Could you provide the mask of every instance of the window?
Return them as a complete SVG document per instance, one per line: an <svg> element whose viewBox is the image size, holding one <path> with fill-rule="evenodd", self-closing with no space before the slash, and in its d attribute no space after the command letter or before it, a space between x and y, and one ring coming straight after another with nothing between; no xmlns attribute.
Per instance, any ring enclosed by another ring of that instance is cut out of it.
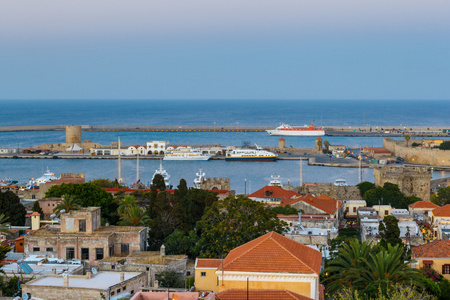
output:
<svg viewBox="0 0 450 300"><path fill-rule="evenodd" d="M353 212L356 212L356 207L353 207Z"/></svg>
<svg viewBox="0 0 450 300"><path fill-rule="evenodd" d="M66 248L66 259L73 259L75 258L74 254L75 252L73 247L70 247Z"/></svg>
<svg viewBox="0 0 450 300"><path fill-rule="evenodd" d="M46 247L46 252L53 252L53 247Z"/></svg>
<svg viewBox="0 0 450 300"><path fill-rule="evenodd" d="M114 245L110 245L109 248L109 256L113 256L114 254Z"/></svg>
<svg viewBox="0 0 450 300"><path fill-rule="evenodd" d="M111 293L111 296L114 296L115 294L115 292L113 290Z"/></svg>
<svg viewBox="0 0 450 300"><path fill-rule="evenodd" d="M118 295L121 291L120 287L118 290L117 288L117 293Z"/></svg>
<svg viewBox="0 0 450 300"><path fill-rule="evenodd" d="M48 205L50 208L50 203Z"/></svg>
<svg viewBox="0 0 450 300"><path fill-rule="evenodd" d="M86 220L80 220L79 223L79 232L86 232Z"/></svg>
<svg viewBox="0 0 450 300"><path fill-rule="evenodd" d="M206 277L206 272L201 272L201 277Z"/></svg>
<svg viewBox="0 0 450 300"><path fill-rule="evenodd" d="M122 291L126 291L126 286L123 286Z"/></svg>
<svg viewBox="0 0 450 300"><path fill-rule="evenodd" d="M102 248L97 248L95 249L96 253L96 260L102 260L104 256L104 249Z"/></svg>
<svg viewBox="0 0 450 300"><path fill-rule="evenodd" d="M387 210L385 210L385 215L389 215L389 211Z"/></svg>
<svg viewBox="0 0 450 300"><path fill-rule="evenodd" d="M128 254L129 252L129 244L121 244L121 253L124 254Z"/></svg>
<svg viewBox="0 0 450 300"><path fill-rule="evenodd" d="M40 251L40 247L33 247L33 252L39 252Z"/></svg>
<svg viewBox="0 0 450 300"><path fill-rule="evenodd" d="M115 269L115 265L111 265L111 269L114 270Z"/></svg>
<svg viewBox="0 0 450 300"><path fill-rule="evenodd" d="M85 260L89 260L89 248L81 248L81 259Z"/></svg>
<svg viewBox="0 0 450 300"><path fill-rule="evenodd" d="M450 264L446 264L442 266L442 274L450 274Z"/></svg>

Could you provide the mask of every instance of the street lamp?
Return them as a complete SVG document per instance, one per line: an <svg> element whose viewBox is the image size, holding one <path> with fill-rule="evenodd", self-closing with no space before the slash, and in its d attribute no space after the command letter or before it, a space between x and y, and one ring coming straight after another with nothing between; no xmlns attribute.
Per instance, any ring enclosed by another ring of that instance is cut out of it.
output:
<svg viewBox="0 0 450 300"><path fill-rule="evenodd" d="M244 197L246 194L246 181L248 180L244 179L245 190L244 191Z"/></svg>

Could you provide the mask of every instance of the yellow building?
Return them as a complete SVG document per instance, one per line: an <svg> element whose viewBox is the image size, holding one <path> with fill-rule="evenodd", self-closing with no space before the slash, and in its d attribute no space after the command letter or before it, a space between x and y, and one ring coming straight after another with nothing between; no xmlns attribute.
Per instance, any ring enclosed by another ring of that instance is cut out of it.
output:
<svg viewBox="0 0 450 300"><path fill-rule="evenodd" d="M195 291L208 291L219 292L218 278L215 273L220 264L222 260L218 259L207 259L197 258L195 264Z"/></svg>
<svg viewBox="0 0 450 300"><path fill-rule="evenodd" d="M433 234L436 239L438 236L438 230L439 226L443 225L447 225L450 224L450 204L448 204L441 207L438 207L432 210L429 214L429 218L433 227Z"/></svg>
<svg viewBox="0 0 450 300"><path fill-rule="evenodd" d="M309 247L301 244L274 232L270 232L252 241L232 250L223 260L197 261L195 282L196 290L206 290L222 292L231 289L265 290L286 290L313 299L319 299L319 278L322 256L320 252ZM219 263L214 273L207 266L212 267Z"/></svg>
<svg viewBox="0 0 450 300"><path fill-rule="evenodd" d="M373 205L373 207L377 213L380 218L382 219L386 216L391 215L391 211L392 207L389 205Z"/></svg>
<svg viewBox="0 0 450 300"><path fill-rule="evenodd" d="M429 267L437 271L438 273L443 275L446 279L450 280L450 243L440 240L434 240L432 242L412 248L412 257L418 262L414 265L418 269L425 267Z"/></svg>

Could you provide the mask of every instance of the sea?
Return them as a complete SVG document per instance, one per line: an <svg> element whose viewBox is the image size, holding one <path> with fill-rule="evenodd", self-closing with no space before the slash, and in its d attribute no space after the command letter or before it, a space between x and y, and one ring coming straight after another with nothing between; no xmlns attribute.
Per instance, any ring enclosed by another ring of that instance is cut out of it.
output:
<svg viewBox="0 0 450 300"><path fill-rule="evenodd" d="M354 128L365 126L392 128L401 128L411 126L436 126L450 129L450 101L424 100L309 100L117 100L0 100L0 126L64 125L125 126L268 126L277 127L281 122L293 125L303 125L313 123L318 126L346 126ZM299 161L280 160L275 162L204 161L200 162L164 161L163 166L171 176L171 182L176 186L182 177L191 185L199 169L203 169L207 177L230 177L232 189L239 193L249 193L262 187L270 181L272 175L279 175L283 183L299 184ZM277 146L279 137L262 132L125 132L112 131L105 132L83 131L81 138L108 145L120 138L124 144L135 145L154 140L165 140L174 145L220 144L226 146L240 146L244 144L257 144L261 146ZM61 159L0 159L0 178L9 178L23 182L41 176L48 167L54 173L79 172L85 173L87 181L97 178L118 178L117 162L113 160ZM65 142L65 132L61 131L0 132L0 147L25 148L40 144ZM344 177L351 186L359 182L358 169L346 168L308 166L305 160L303 164L303 182L331 182ZM382 147L382 137L327 137L323 138L333 144L341 144L351 147L368 146ZM139 175L142 182L149 182L161 162L153 160L140 160ZM137 181L136 160L122 160L122 174L125 182L130 184ZM285 137L287 147L314 148L315 137ZM363 180L374 181L372 169L363 169ZM433 171L433 178L450 177L450 172Z"/></svg>

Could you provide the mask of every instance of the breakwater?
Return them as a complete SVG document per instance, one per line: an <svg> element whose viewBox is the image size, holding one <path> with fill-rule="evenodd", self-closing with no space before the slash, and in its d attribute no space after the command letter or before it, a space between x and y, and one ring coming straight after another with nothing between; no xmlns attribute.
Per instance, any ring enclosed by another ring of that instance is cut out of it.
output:
<svg viewBox="0 0 450 300"><path fill-rule="evenodd" d="M401 128L382 126L351 127L349 126L324 126L325 131L327 136L379 136L384 137L403 136L407 134L420 137L425 136L433 136L450 137L450 130L447 130L450 126L431 127L415 126ZM269 129L274 129L274 127L262 126L99 126L81 125L81 131L96 131L100 132L117 131L166 132L264 132ZM66 125L38 125L34 126L0 126L0 132L42 131L66 131Z"/></svg>

